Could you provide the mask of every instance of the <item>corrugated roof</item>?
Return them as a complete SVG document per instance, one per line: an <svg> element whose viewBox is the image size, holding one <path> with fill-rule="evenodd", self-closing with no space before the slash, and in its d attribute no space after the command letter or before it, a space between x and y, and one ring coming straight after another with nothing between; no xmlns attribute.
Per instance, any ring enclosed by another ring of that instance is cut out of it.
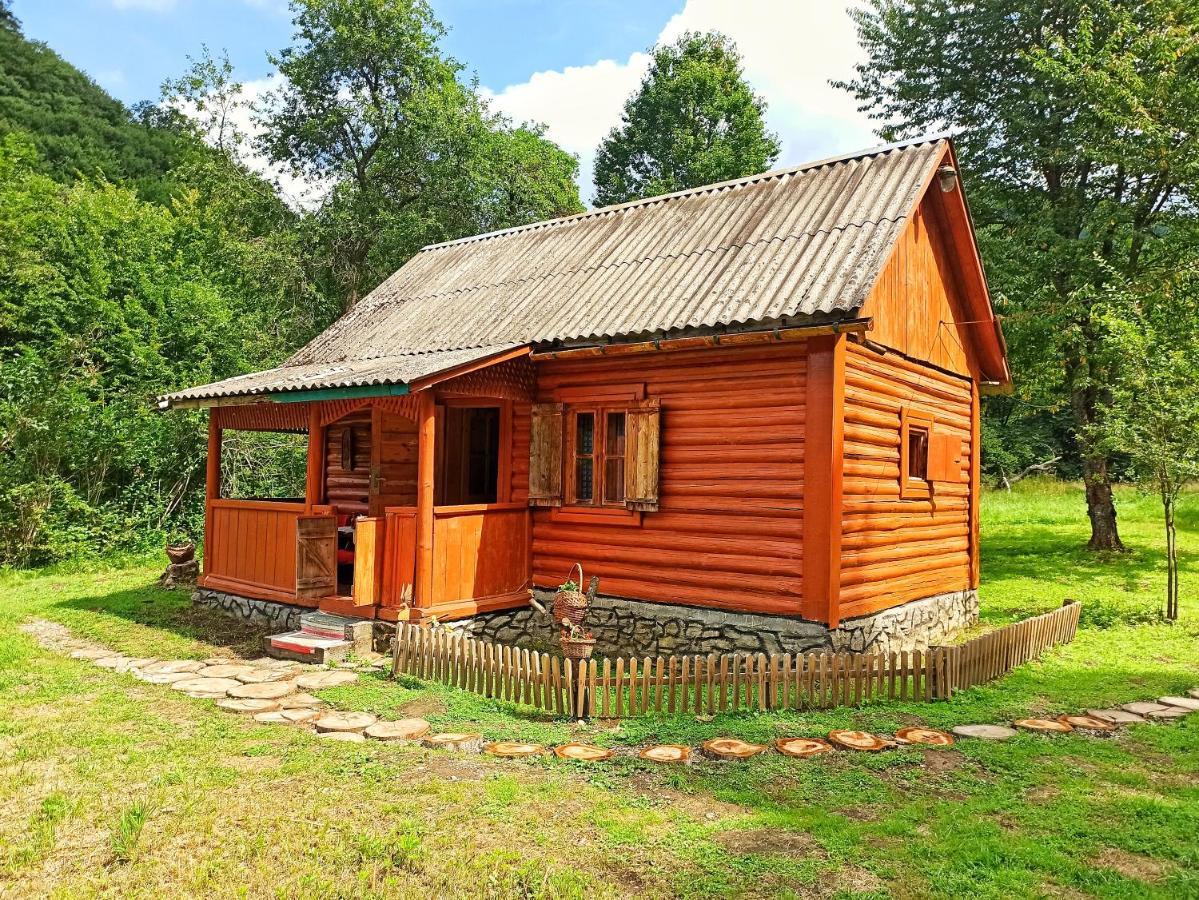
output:
<svg viewBox="0 0 1199 900"><path fill-rule="evenodd" d="M294 389L326 386L300 372L352 361L387 384L408 380L399 361L432 351L613 338L794 319L815 320L848 317L863 304L946 142L939 138L891 146L424 248L337 322L275 370L245 379L268 377L259 387L244 391L238 378L175 395L216 397L235 383L242 394L281 390L266 384L286 383Z"/></svg>
<svg viewBox="0 0 1199 900"><path fill-rule="evenodd" d="M171 404L187 401L372 385L405 384L512 349L519 345L508 344L334 362L291 365L234 377L210 384L166 395L159 400Z"/></svg>

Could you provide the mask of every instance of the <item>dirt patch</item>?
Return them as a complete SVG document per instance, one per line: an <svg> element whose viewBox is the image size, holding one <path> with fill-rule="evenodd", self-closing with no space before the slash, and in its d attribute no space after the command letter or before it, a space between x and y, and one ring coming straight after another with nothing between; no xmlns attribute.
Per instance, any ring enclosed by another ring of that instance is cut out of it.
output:
<svg viewBox="0 0 1199 900"><path fill-rule="evenodd" d="M930 749L922 751L922 766L930 772L935 773L952 772L969 765L968 761L958 753L948 750L935 750Z"/></svg>
<svg viewBox="0 0 1199 900"><path fill-rule="evenodd" d="M454 781L478 781L487 776L487 767L481 763L473 761L447 758L431 759L423 768L431 777Z"/></svg>
<svg viewBox="0 0 1199 900"><path fill-rule="evenodd" d="M748 808L715 799L705 793L688 793L667 787L657 773L641 771L629 776L625 781L628 789L649 799L657 806L680 809L697 819L713 820L745 815L752 811Z"/></svg>
<svg viewBox="0 0 1199 900"><path fill-rule="evenodd" d="M407 702L396 708L398 712L407 718L424 718L441 715L446 712L446 705L441 699L434 697L422 697Z"/></svg>
<svg viewBox="0 0 1199 900"><path fill-rule="evenodd" d="M1114 848L1107 848L1092 860L1096 865L1115 870L1126 877L1151 883L1159 882L1168 872L1170 868L1167 864L1149 857Z"/></svg>
<svg viewBox="0 0 1199 900"><path fill-rule="evenodd" d="M715 837L715 841L727 851L735 855L773 855L800 858L827 858L827 854L822 845L807 833L765 828L744 830L733 830L722 832Z"/></svg>
<svg viewBox="0 0 1199 900"><path fill-rule="evenodd" d="M836 892L863 893L869 893L881 891L884 887L884 882L878 876L866 869L852 865L843 866L832 874L833 886Z"/></svg>
<svg viewBox="0 0 1199 900"><path fill-rule="evenodd" d="M866 822L870 822L877 821L879 817L878 811L870 807L853 807L844 809L838 810L838 814L855 821Z"/></svg>
<svg viewBox="0 0 1199 900"><path fill-rule="evenodd" d="M1050 802L1060 796L1061 792L1060 788L1055 785L1041 785L1027 791L1024 798L1031 803L1042 804Z"/></svg>
<svg viewBox="0 0 1199 900"><path fill-rule="evenodd" d="M240 756L223 757L223 763L235 770L246 773L255 773L275 770L280 766L281 762L280 758L275 756Z"/></svg>

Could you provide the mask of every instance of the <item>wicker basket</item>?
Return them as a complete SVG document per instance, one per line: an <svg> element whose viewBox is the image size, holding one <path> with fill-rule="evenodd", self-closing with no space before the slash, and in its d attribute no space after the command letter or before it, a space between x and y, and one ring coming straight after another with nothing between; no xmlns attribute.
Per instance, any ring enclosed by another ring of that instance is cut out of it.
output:
<svg viewBox="0 0 1199 900"><path fill-rule="evenodd" d="M565 620L574 626L581 626L587 610L588 602L586 595L582 592L582 583L583 575L581 565L577 564L571 569L571 573L578 569L577 589L573 591L560 590L555 594L553 604L553 615L555 623L559 625Z"/></svg>
<svg viewBox="0 0 1199 900"><path fill-rule="evenodd" d="M563 656L567 659L589 659L592 655L596 642L596 638L571 638L563 635L560 639Z"/></svg>
<svg viewBox="0 0 1199 900"><path fill-rule="evenodd" d="M170 562L177 565L191 561L194 557L196 548L194 543L188 542L183 544L173 545L167 545L165 549Z"/></svg>

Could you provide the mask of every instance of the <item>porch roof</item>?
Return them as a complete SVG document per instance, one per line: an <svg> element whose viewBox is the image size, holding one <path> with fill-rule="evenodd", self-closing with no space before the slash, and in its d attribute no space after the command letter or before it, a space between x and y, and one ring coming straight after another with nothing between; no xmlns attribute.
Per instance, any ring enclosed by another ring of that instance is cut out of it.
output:
<svg viewBox="0 0 1199 900"><path fill-rule="evenodd" d="M407 393L406 388L414 383L518 348L520 344L501 344L461 349L407 353L368 359L347 359L343 361L280 366L269 370L243 375L165 395L158 400L161 407L211 406L222 400L268 395L279 401L312 399L312 392L375 387L402 386L406 389L391 393Z"/></svg>

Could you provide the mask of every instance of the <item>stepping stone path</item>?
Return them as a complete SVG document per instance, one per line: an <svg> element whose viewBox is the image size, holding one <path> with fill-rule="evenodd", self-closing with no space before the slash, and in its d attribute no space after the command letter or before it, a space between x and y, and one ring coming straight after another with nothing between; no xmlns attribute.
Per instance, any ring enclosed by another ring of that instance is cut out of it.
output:
<svg viewBox="0 0 1199 900"><path fill-rule="evenodd" d="M227 698L217 701L216 705L222 709L234 712L268 712L278 709L278 703L272 700L251 698L243 699L233 699Z"/></svg>
<svg viewBox="0 0 1199 900"><path fill-rule="evenodd" d="M380 721L369 726L363 731L366 737L382 741L413 741L419 739L429 732L431 726L426 720L418 718L409 718L396 721Z"/></svg>
<svg viewBox="0 0 1199 900"><path fill-rule="evenodd" d="M1181 708L1191 711L1199 711L1199 699L1187 697L1180 697L1168 696L1159 698L1159 702L1164 705Z"/></svg>
<svg viewBox="0 0 1199 900"><path fill-rule="evenodd" d="M322 710L325 702L308 692L355 682L360 672L389 666L386 656L362 665L328 669L265 657L247 662L228 657L214 657L201 661L129 657L72 636L66 627L40 619L21 625L44 646L119 673L129 673L150 684L166 685L191 697L214 699L222 710L250 714L259 723L311 726L321 738L361 744L368 737L378 741L419 741L428 747L478 753L484 747L483 735L472 732L451 732L429 735L430 724L422 719L380 721L371 713ZM1109 734L1120 726L1178 719L1199 711L1198 686L1181 695L1123 704L1120 708L1088 710L1086 714L1063 714L1054 719L1023 718L1013 723L1020 728L1046 733L1088 732ZM831 752L834 744L852 750L882 750L902 743L949 747L954 739L944 732L918 727L900 729L894 740L861 731L831 731L828 740L804 737L774 740L774 750L789 757L804 758ZM716 759L737 759L759 754L769 748L732 738L718 738L705 742L701 752ZM1018 735L1016 729L1006 725L974 724L952 727L955 736L1002 742ZM552 749L555 757L597 762L613 757L614 750L573 742ZM667 744L644 747L636 755L645 760L668 763L690 762L691 747ZM497 740L487 745L488 754L500 757L538 756L551 752L541 745Z"/></svg>
<svg viewBox="0 0 1199 900"><path fill-rule="evenodd" d="M377 717L371 713L361 712L330 712L321 715L315 719L314 724L318 732L360 732L377 721Z"/></svg>
<svg viewBox="0 0 1199 900"><path fill-rule="evenodd" d="M303 690L318 690L355 682L359 676L354 672L342 670L329 670L316 672L302 676L296 680L296 686Z"/></svg>
<svg viewBox="0 0 1199 900"><path fill-rule="evenodd" d="M293 684L281 682L251 683L239 683L237 687L230 688L227 692L229 697L236 698L277 700L294 692L295 688Z"/></svg>
<svg viewBox="0 0 1199 900"><path fill-rule="evenodd" d="M1003 741L1014 737L1019 733L1014 729L1007 726L983 724L969 725L956 726L951 729L953 734L962 737L994 741Z"/></svg>
<svg viewBox="0 0 1199 900"><path fill-rule="evenodd" d="M1092 709L1087 711L1090 715L1117 725L1136 724L1143 724L1147 721L1141 716L1122 709Z"/></svg>

